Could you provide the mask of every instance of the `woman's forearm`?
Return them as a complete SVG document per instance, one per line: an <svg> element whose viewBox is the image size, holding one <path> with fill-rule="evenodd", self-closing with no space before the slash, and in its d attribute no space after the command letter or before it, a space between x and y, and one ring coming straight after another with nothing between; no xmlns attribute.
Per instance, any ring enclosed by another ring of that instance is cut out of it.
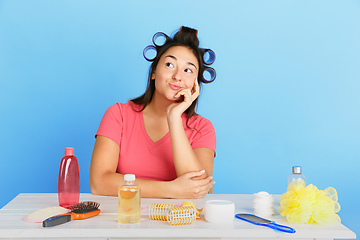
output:
<svg viewBox="0 0 360 240"><path fill-rule="evenodd" d="M181 117L173 117L169 116L169 127L173 157L175 168L178 177L186 173L195 171L206 170L202 164L197 157L194 151L191 146L184 129ZM208 173L203 176L206 177Z"/></svg>
<svg viewBox="0 0 360 240"><path fill-rule="evenodd" d="M211 150L206 148L198 149L193 149L188 139L183 126L182 115L199 96L200 90L197 79L194 79L194 85L179 91L174 97L182 97L180 101L170 104L167 108L167 120L170 133L171 145L173 155L173 159L176 171L178 177L186 173L202 170L206 170L202 177L206 177L212 174L214 156L214 152Z"/></svg>
<svg viewBox="0 0 360 240"><path fill-rule="evenodd" d="M91 181L91 189L92 193L97 195L118 196L118 189L124 182L124 175L117 173L105 173L95 179ZM150 198L173 198L171 188L170 186L169 188L170 182L157 181L145 180L136 178L135 183L140 187L141 191L141 197Z"/></svg>

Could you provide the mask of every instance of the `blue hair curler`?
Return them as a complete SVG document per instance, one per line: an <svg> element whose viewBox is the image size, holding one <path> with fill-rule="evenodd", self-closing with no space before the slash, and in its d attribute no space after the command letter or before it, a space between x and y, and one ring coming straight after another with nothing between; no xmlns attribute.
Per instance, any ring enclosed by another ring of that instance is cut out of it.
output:
<svg viewBox="0 0 360 240"><path fill-rule="evenodd" d="M168 39L167 35L162 32L159 32L155 33L152 40L155 46L158 47L163 46L166 42Z"/></svg>
<svg viewBox="0 0 360 240"><path fill-rule="evenodd" d="M143 54L144 58L148 61L152 61L156 58L157 52L156 48L154 46L150 45L144 48L146 49L143 50Z"/></svg>
<svg viewBox="0 0 360 240"><path fill-rule="evenodd" d="M213 68L209 67L205 69L203 73L202 82L205 83L210 83L214 81L216 77L216 72Z"/></svg>
<svg viewBox="0 0 360 240"><path fill-rule="evenodd" d="M153 43L155 46L150 45L146 47L145 48L143 51L143 55L146 60L149 61L154 61L157 55L157 47L160 47L164 45L169 38L167 35L162 32L159 32L155 33L152 39Z"/></svg>
<svg viewBox="0 0 360 240"><path fill-rule="evenodd" d="M214 63L216 57L214 51L213 51L210 49L206 49L203 55L203 60L206 65L210 65Z"/></svg>

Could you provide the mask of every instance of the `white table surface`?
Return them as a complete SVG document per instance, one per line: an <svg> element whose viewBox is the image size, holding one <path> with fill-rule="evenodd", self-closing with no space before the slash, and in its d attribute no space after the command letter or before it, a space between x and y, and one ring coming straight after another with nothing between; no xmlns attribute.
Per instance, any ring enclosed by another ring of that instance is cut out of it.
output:
<svg viewBox="0 0 360 240"><path fill-rule="evenodd" d="M274 221L279 224L290 226L296 229L296 234L284 233L279 231L275 231L267 227L257 226L234 218L233 223L223 225L210 223L205 220L203 215L190 225L174 226L169 225L166 221L157 221L149 219L148 212L142 212L140 223L134 224L122 224L117 222L117 209L118 201L117 197L98 196L87 193L82 193L80 197L80 201L95 201L99 203L101 211L100 215L84 220L74 220L58 226L49 228L43 228L41 223L32 223L24 222L23 218L27 215L37 210L44 208L58 205L57 193L21 193L0 210L0 239L14 239L12 238L21 239L29 238L38 239L44 239L65 238L70 239L74 238L93 239L127 239L131 238L146 239L249 239L255 240L276 238L287 239L334 239L338 238L347 239L352 239L356 238L356 234L341 224L322 226L312 224L304 225L288 223L286 219L276 213L273 217L268 219ZM250 194L209 194L203 199L190 200L195 203L198 208L202 208L207 200L217 199L224 200L229 200L235 203L235 213L253 213L252 202L254 196ZM186 200L176 199L157 199L141 198L142 205L151 206L152 203L180 203ZM279 205L279 199L280 195L273 195L275 198L275 210Z"/></svg>

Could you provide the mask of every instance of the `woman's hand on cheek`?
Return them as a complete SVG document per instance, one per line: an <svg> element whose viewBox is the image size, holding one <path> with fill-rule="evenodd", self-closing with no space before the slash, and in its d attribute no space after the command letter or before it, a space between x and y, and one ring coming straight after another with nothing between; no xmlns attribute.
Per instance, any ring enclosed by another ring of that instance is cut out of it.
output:
<svg viewBox="0 0 360 240"><path fill-rule="evenodd" d="M200 92L199 84L197 79L195 79L194 86L192 90L192 97L194 98L193 101L199 96Z"/></svg>
<svg viewBox="0 0 360 240"><path fill-rule="evenodd" d="M215 182L213 181L211 176L201 179L194 179L200 177L205 173L204 169L203 171L187 173L183 175L172 181L174 193L174 198L191 199L202 198L207 194Z"/></svg>
<svg viewBox="0 0 360 240"><path fill-rule="evenodd" d="M182 113L186 111L186 109L190 107L190 106L198 97L200 93L198 84L197 79L195 79L193 88L191 89L183 89L178 92L174 97L177 99L175 102L168 106L167 110L168 114L176 114L181 116Z"/></svg>

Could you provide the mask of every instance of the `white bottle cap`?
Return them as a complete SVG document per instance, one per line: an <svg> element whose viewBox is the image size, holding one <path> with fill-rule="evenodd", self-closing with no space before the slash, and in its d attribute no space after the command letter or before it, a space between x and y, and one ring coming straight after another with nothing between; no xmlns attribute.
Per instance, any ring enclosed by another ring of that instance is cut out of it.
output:
<svg viewBox="0 0 360 240"><path fill-rule="evenodd" d="M299 166L293 166L292 171L293 169L293 173L297 174L301 174L301 167Z"/></svg>
<svg viewBox="0 0 360 240"><path fill-rule="evenodd" d="M235 206L234 202L222 200L210 200L205 203L204 210L205 219L209 222L213 223L222 224L226 224L233 221L235 214Z"/></svg>
<svg viewBox="0 0 360 240"><path fill-rule="evenodd" d="M135 181L135 175L133 174L125 174L124 177L124 181Z"/></svg>

